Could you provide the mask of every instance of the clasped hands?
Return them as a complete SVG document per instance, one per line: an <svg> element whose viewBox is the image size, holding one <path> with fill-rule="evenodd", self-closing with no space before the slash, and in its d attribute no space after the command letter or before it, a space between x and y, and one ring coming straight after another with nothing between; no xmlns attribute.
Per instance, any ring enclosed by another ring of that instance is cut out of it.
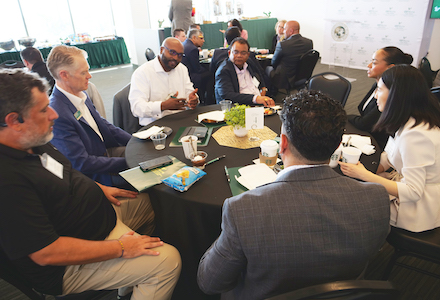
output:
<svg viewBox="0 0 440 300"><path fill-rule="evenodd" d="M188 99L188 100L184 98L178 98L178 91L168 99L167 100L162 102L161 105L161 110L185 110L187 106L188 108L193 109L200 103L199 98L197 94L198 89L196 88L194 91L189 94Z"/></svg>

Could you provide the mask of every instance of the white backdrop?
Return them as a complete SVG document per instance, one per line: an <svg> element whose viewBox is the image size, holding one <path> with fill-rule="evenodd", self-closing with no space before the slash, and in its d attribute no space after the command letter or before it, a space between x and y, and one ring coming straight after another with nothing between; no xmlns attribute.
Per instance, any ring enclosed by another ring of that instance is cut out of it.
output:
<svg viewBox="0 0 440 300"><path fill-rule="evenodd" d="M334 0L327 2L326 16L332 16L325 20L324 43L321 59L321 63L365 69L375 51L380 48L387 46L397 46L403 51L413 56L415 66L427 52L434 22L427 15L430 0Z"/></svg>

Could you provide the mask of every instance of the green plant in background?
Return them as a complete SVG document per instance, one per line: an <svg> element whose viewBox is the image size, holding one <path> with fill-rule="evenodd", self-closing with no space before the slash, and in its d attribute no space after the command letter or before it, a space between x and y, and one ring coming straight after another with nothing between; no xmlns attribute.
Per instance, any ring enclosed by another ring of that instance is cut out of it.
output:
<svg viewBox="0 0 440 300"><path fill-rule="evenodd" d="M270 18L271 16L271 12L269 11L270 12L265 13L267 12L263 12L264 15L266 15L266 17Z"/></svg>
<svg viewBox="0 0 440 300"><path fill-rule="evenodd" d="M232 126L235 127L245 127L245 110L246 108L250 108L250 106L246 105L241 105L235 104L231 109L225 112L225 119L227 124Z"/></svg>
<svg viewBox="0 0 440 300"><path fill-rule="evenodd" d="M162 28L162 24L164 23L164 19L160 19L162 20L158 20L159 26L159 28Z"/></svg>

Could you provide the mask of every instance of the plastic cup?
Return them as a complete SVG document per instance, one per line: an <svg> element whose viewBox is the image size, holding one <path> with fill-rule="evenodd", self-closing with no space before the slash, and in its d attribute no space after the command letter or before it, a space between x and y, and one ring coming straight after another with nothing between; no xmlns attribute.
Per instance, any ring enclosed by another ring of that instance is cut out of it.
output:
<svg viewBox="0 0 440 300"><path fill-rule="evenodd" d="M221 110L223 111L227 111L231 109L232 105L232 101L230 100L223 100L218 103L221 105Z"/></svg>
<svg viewBox="0 0 440 300"><path fill-rule="evenodd" d="M190 157L193 166L203 170L205 166L206 162L206 157L207 159L208 155L206 152L202 151L197 151L196 153L192 153Z"/></svg>
<svg viewBox="0 0 440 300"><path fill-rule="evenodd" d="M209 50L207 49L203 49L202 52L202 56L204 59L208 58L209 54Z"/></svg>
<svg viewBox="0 0 440 300"><path fill-rule="evenodd" d="M195 136L191 135L189 136L185 136L181 138L181 142L183 147L184 154L186 159L191 159L191 154L196 153L197 151L197 142L198 138Z"/></svg>
<svg viewBox="0 0 440 300"><path fill-rule="evenodd" d="M166 139L167 135L164 133L158 133L150 136L150 137L154 144L155 149L157 150L161 150L165 149Z"/></svg>
<svg viewBox="0 0 440 300"><path fill-rule="evenodd" d="M264 140L260 145L262 155L268 157L272 157L277 156L278 152L278 147L279 147L277 142L273 140Z"/></svg>
<svg viewBox="0 0 440 300"><path fill-rule="evenodd" d="M359 160L361 154L362 154L361 150L358 149L354 147L344 147L342 150L342 161L346 163L355 164L357 164Z"/></svg>
<svg viewBox="0 0 440 300"><path fill-rule="evenodd" d="M329 166L332 168L334 168L338 166L338 161L340 160L343 146L341 144L335 151L332 155L330 159Z"/></svg>

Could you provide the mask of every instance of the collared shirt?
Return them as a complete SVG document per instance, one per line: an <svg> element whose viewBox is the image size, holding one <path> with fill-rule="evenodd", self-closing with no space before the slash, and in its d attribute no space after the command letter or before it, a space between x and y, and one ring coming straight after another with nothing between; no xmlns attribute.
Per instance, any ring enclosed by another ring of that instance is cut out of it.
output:
<svg viewBox="0 0 440 300"><path fill-rule="evenodd" d="M68 92L64 90L57 85L56 84L57 89L64 94L81 114L81 115L87 122L92 129L96 132L99 137L103 140L103 138L94 118L93 117L90 112L88 108L85 104L85 100L87 99L87 95L83 92L80 93L82 97L79 97Z"/></svg>
<svg viewBox="0 0 440 300"><path fill-rule="evenodd" d="M258 89L258 84L254 83L254 81L250 73L247 69L249 64L245 63L244 62L243 68L241 71L234 63L234 67L237 75L239 86L239 90L240 94L249 94L254 95L253 99L253 103L256 103L256 97L261 95Z"/></svg>
<svg viewBox="0 0 440 300"><path fill-rule="evenodd" d="M169 99L169 96L178 92L177 98L187 98L194 89L189 77L187 68L181 62L173 70L166 72L160 63L158 57L147 62L134 71L132 76L129 97L132 114L140 119L140 125L146 125L169 114L180 112L180 110L169 110L161 111L161 103Z"/></svg>
<svg viewBox="0 0 440 300"><path fill-rule="evenodd" d="M289 172L295 170L306 168L310 168L322 166L326 165L324 164L318 164L316 165L293 165L286 168L281 171L277 174L277 178L278 178L284 174Z"/></svg>

